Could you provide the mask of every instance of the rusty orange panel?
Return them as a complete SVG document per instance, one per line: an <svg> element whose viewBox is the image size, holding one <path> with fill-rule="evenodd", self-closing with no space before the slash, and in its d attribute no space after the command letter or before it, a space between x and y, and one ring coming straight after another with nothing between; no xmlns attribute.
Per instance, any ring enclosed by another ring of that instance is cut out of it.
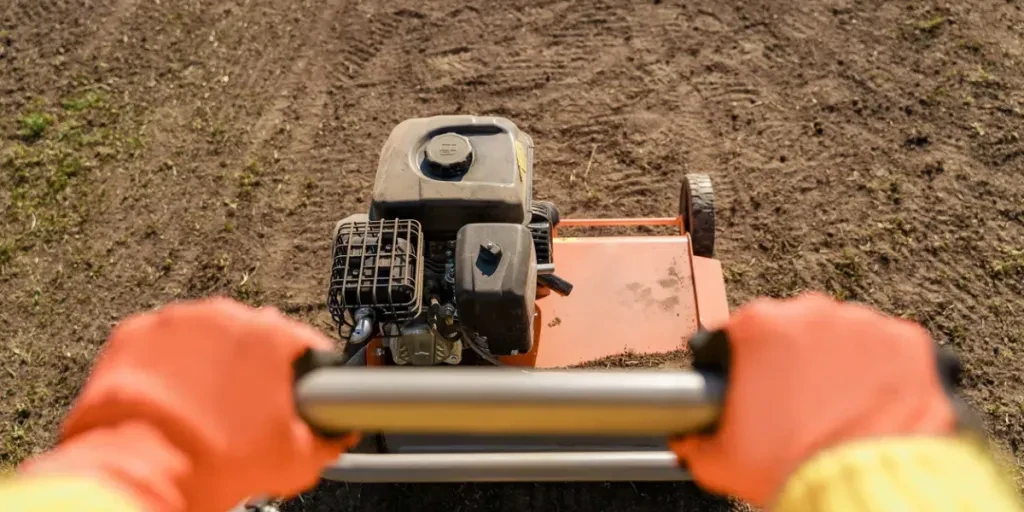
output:
<svg viewBox="0 0 1024 512"><path fill-rule="evenodd" d="M589 237L556 239L554 249L557 274L575 285L572 293L566 298L553 293L537 300L541 323L535 363L537 368L569 366L629 351L636 353L663 353L683 348L689 336L697 330L696 300L690 261L689 237L685 236L647 236L643 237Z"/></svg>

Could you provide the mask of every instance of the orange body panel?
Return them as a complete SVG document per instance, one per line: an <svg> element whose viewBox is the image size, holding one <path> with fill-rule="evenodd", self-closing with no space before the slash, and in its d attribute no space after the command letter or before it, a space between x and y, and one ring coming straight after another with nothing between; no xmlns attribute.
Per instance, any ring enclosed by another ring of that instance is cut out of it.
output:
<svg viewBox="0 0 1024 512"><path fill-rule="evenodd" d="M677 236L634 236L559 238L554 239L554 254L557 274L575 286L567 298L544 290L537 299L534 329L534 348L530 353L500 358L505 364L528 367L551 368L571 366L623 353L650 354L670 352L685 348L687 340L701 326L713 326L725 321L729 314L721 266L717 260L692 256L689 237L682 231L682 218L603 219L564 219L559 227L582 227L678 225L682 234ZM367 364L374 367L386 363L377 353L381 341L372 339L368 352Z"/></svg>
<svg viewBox="0 0 1024 512"><path fill-rule="evenodd" d="M713 329L717 326L723 325L728 319L730 313L726 293L721 263L717 260L694 256L692 261L692 265L698 305L698 316L701 325L708 329Z"/></svg>
<svg viewBox="0 0 1024 512"><path fill-rule="evenodd" d="M565 219L561 221L558 227L562 228L567 227L610 227L633 226L668 226L675 225L680 227L681 234L685 234L682 230L683 222L681 217L667 217L663 218L619 218L597 219Z"/></svg>
<svg viewBox="0 0 1024 512"><path fill-rule="evenodd" d="M697 330L697 305L690 264L689 238L685 236L628 237L556 238L554 250L557 274L575 285L573 291L567 298L553 293L537 299L539 335L536 339L532 365L541 368L570 366L625 352L645 353L663 353L683 348L688 337Z"/></svg>

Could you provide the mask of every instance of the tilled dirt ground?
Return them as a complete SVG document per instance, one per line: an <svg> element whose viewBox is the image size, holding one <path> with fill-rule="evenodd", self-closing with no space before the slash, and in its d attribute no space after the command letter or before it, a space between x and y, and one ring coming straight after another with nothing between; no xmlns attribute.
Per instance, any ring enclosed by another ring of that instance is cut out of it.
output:
<svg viewBox="0 0 1024 512"><path fill-rule="evenodd" d="M0 0L0 464L9 466L48 446L96 351L117 318L173 299L223 293L254 304L274 304L330 333L324 305L332 223L349 213L365 209L380 146L393 125L408 117L447 113L502 115L514 120L537 140L537 196L558 201L565 215L673 215L683 173L708 172L716 182L719 246L733 306L760 295L785 296L813 288L923 322L942 343L957 350L966 362L965 390L1021 479L1024 426L1024 5L1018 0L975 0L970 2L846 0L784 1L470 0L449 1L269 0ZM560 508L665 509L660 490L608 485L606 494L569 493ZM458 510L491 510L501 491L446 487L406 503ZM311 510L345 509L337 486L295 504ZM547 510L545 492L525 486L504 503Z"/></svg>

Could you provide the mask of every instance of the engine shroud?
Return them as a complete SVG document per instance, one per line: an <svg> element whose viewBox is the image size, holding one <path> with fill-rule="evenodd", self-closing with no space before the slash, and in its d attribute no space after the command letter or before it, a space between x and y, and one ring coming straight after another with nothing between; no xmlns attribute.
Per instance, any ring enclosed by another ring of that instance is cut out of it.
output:
<svg viewBox="0 0 1024 512"><path fill-rule="evenodd" d="M371 201L370 215L372 220L401 218L419 220L427 236L453 238L461 227L470 223L510 223L525 224L531 217L533 140L508 119L495 117L459 116L438 116L406 120L396 126L382 148Z"/></svg>
<svg viewBox="0 0 1024 512"><path fill-rule="evenodd" d="M509 120L501 117L439 116L406 120L395 127L382 148L368 213L349 216L335 227L328 306L341 334L356 346L376 335L396 365L462 364L463 347L476 353L469 361L498 363L494 357L526 353L532 349L538 276L549 278L554 271L552 236L558 213L553 204L533 201L533 140Z"/></svg>
<svg viewBox="0 0 1024 512"><path fill-rule="evenodd" d="M494 354L506 355L530 352L533 345L532 320L535 314L534 309L537 279L536 274L537 265L533 240L528 229L520 224L467 224L457 236L455 292L459 319L485 339L489 351Z"/></svg>

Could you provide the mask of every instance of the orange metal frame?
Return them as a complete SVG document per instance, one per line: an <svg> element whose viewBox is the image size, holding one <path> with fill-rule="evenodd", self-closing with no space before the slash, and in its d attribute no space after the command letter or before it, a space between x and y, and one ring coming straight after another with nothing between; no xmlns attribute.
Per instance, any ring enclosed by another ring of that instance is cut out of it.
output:
<svg viewBox="0 0 1024 512"><path fill-rule="evenodd" d="M717 260L694 256L682 217L657 218L563 219L553 233L555 239L554 256L558 275L575 285L573 291L567 298L539 288L534 323L534 346L530 353L503 357L502 362L510 365L542 368L565 367L628 352L638 354L664 353L683 349L688 338L700 327L709 327L724 322L729 314L721 266ZM613 227L632 227L636 226L677 226L680 234L664 236L558 237L558 228ZM373 340L368 350L368 366L383 365L385 361L377 355L381 340Z"/></svg>
<svg viewBox="0 0 1024 512"><path fill-rule="evenodd" d="M681 234L686 235L682 216L675 217L649 218L620 218L598 219L565 219L560 221L553 233L554 238L558 236L558 228L575 227L626 227L649 226L677 226Z"/></svg>

